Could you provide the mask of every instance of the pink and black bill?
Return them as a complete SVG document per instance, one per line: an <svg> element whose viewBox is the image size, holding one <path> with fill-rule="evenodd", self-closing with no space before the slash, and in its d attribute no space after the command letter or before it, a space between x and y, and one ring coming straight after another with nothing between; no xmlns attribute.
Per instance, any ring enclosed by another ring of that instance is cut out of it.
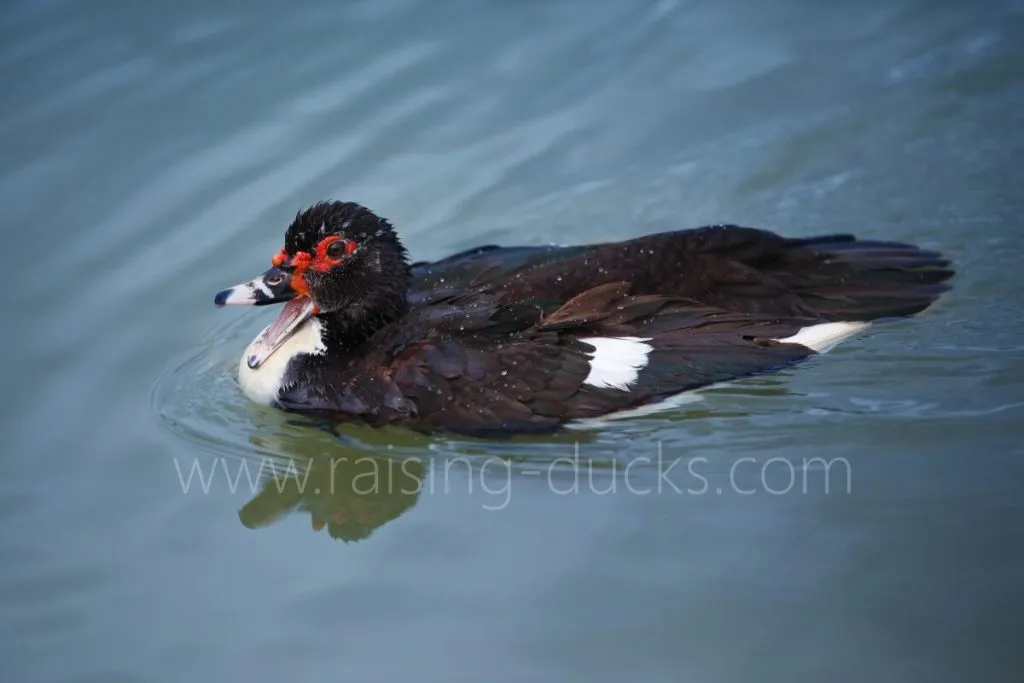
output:
<svg viewBox="0 0 1024 683"><path fill-rule="evenodd" d="M316 307L311 298L296 289L293 282L294 274L275 266L255 279L224 290L216 294L214 302L218 307L229 305L251 305L258 306L287 302L280 314L259 336L250 346L246 362L250 369L257 369L316 312Z"/></svg>

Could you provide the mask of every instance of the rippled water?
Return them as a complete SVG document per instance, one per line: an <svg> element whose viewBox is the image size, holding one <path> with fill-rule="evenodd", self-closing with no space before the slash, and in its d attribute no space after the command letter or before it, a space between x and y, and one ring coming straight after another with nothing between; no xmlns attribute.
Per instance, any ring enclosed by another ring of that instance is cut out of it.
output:
<svg viewBox="0 0 1024 683"><path fill-rule="evenodd" d="M1007 0L972 5L904 0L837 5L805 2L485 2L129 3L9 0L0 7L0 198L8 244L3 456L0 465L0 675L3 681L357 680L940 681L1019 679L1022 546L1024 311L1017 274L1024 241L1024 4ZM677 412L548 437L492 442L320 425L250 405L233 379L237 355L271 313L213 309L212 293L261 271L297 209L328 196L362 202L395 222L415 259L435 258L480 243L579 243L728 220L798 235L841 231L918 243L951 254L959 271L955 291L922 317L883 328L793 370L707 391Z"/></svg>

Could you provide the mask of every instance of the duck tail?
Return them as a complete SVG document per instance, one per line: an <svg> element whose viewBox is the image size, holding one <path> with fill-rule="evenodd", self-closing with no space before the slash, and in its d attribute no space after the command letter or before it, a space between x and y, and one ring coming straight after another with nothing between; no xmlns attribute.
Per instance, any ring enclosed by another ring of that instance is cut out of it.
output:
<svg viewBox="0 0 1024 683"><path fill-rule="evenodd" d="M859 240L850 235L830 235L808 238L786 240L788 257L783 259L772 276L798 293L808 308L823 319L833 321L864 321L911 316L925 310L950 288L949 280L956 274L950 260L937 252L898 242Z"/></svg>

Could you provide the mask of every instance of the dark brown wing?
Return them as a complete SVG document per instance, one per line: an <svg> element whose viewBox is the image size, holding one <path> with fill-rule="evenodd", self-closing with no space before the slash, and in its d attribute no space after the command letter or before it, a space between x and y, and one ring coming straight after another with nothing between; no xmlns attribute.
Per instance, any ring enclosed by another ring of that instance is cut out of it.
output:
<svg viewBox="0 0 1024 683"><path fill-rule="evenodd" d="M769 341L794 334L807 320L784 320L705 307L676 298L653 295L629 296L627 283L612 283L583 293L554 313L517 332L496 323L492 328L478 323L459 334L432 329L423 339L400 350L386 371L395 391L415 406L415 427L479 434L550 430L569 420L595 416L659 400L677 393L725 380L779 368L812 353L804 347ZM596 347L589 339L595 338L644 339L645 355L643 366L629 386L613 387L592 378ZM492 320L506 320L500 305L492 311Z"/></svg>
<svg viewBox="0 0 1024 683"><path fill-rule="evenodd" d="M859 240L849 235L831 235L793 240L762 230L731 225L717 226L649 235L620 243L595 245L528 259L513 269L499 270L485 283L490 289L506 291L507 299L563 303L582 292L610 282L630 281L633 293L683 297L717 308L754 314L816 318L822 320L865 320L914 314L924 309L949 288L946 282L954 274L947 259L940 254L901 243Z"/></svg>

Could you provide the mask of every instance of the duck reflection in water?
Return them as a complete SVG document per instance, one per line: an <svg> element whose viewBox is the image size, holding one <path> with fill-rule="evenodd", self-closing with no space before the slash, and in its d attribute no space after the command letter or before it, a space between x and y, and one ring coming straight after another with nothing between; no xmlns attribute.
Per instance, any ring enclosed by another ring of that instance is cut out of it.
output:
<svg viewBox="0 0 1024 683"><path fill-rule="evenodd" d="M329 455L317 456L305 461L285 461L277 472L265 475L261 491L239 511L240 520L246 527L254 529L268 526L291 512L309 512L314 532L325 528L332 538L353 542L366 539L379 527L397 518L414 506L424 485L425 468L422 460L414 457L394 458L344 451Z"/></svg>
<svg viewBox="0 0 1024 683"><path fill-rule="evenodd" d="M326 529L330 537L350 542L368 539L377 528L402 516L416 505L424 491L429 495L460 483L470 495L479 495L482 510L504 509L510 499L513 461L532 463L532 468L541 468L571 456L579 446L596 444L598 431L585 430L540 437L526 436L505 442L498 451L485 442L463 442L456 456L440 460L430 450L432 439L408 430L376 428L308 421L302 417L280 423L270 430L264 425L249 439L253 451L267 454L260 464L260 490L238 513L243 525L251 529L267 527L290 514L309 514L314 532Z"/></svg>

